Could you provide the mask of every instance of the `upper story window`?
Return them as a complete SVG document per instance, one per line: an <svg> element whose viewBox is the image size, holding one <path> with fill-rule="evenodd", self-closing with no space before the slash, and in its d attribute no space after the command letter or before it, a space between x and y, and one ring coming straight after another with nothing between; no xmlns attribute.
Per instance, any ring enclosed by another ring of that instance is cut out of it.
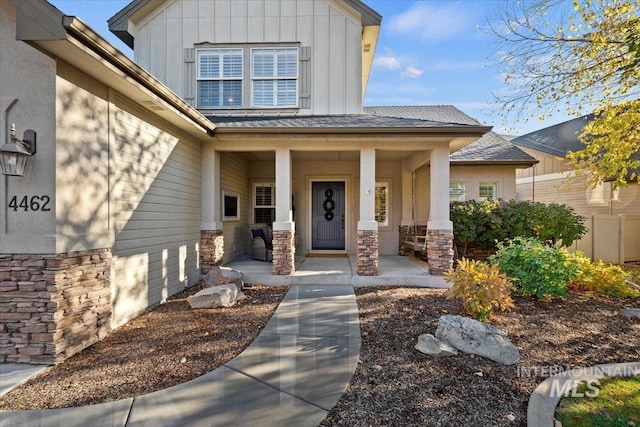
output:
<svg viewBox="0 0 640 427"><path fill-rule="evenodd" d="M251 101L252 107L297 107L298 101L298 48L294 47L284 48L251 48L251 83L252 97Z"/></svg>
<svg viewBox="0 0 640 427"><path fill-rule="evenodd" d="M195 49L195 61L196 100L195 105L200 109L295 108L308 108L308 93L300 94L300 75L308 75L309 61L308 48L301 49L307 54L301 56L299 46L276 46L254 47L246 46L244 47L205 47ZM195 99L187 95L185 99ZM185 63L189 64L188 58Z"/></svg>
<svg viewBox="0 0 640 427"><path fill-rule="evenodd" d="M243 57L243 49L239 48L231 49L197 49L197 72L198 108L219 108L238 107L242 106Z"/></svg>

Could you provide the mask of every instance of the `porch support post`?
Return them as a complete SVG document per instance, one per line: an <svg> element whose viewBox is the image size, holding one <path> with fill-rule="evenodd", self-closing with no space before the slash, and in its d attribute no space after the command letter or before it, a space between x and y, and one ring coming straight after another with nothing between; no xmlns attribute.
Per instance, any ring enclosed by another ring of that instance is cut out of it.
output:
<svg viewBox="0 0 640 427"><path fill-rule="evenodd" d="M212 145L205 143L202 148L202 182L201 186L202 196L201 232L200 255L200 267L202 274L206 274L212 267L221 263L223 259L224 249L223 224L221 220L221 210L220 205L221 201L220 178L220 153L214 150Z"/></svg>
<svg viewBox="0 0 640 427"><path fill-rule="evenodd" d="M273 224L273 259L272 274L279 275L292 275L295 271L295 250L294 243L295 225L292 215L292 175L291 154L290 149L276 149L275 157L276 185L276 220Z"/></svg>
<svg viewBox="0 0 640 427"><path fill-rule="evenodd" d="M402 200L402 216L399 228L399 241L398 254L404 256L413 255L413 251L408 248L402 243L412 237L413 230L415 225L413 203L414 205L413 171L403 160L402 172L401 170Z"/></svg>
<svg viewBox="0 0 640 427"><path fill-rule="evenodd" d="M357 225L357 271L358 275L367 276L378 276L378 224L375 219L375 178L376 174L375 169L376 156L375 149L362 149L360 153L360 219Z"/></svg>
<svg viewBox="0 0 640 427"><path fill-rule="evenodd" d="M441 274L449 270L453 263L453 226L449 214L449 185L450 175L449 148L447 146L432 150L430 158L430 219L427 224L427 258L431 274Z"/></svg>

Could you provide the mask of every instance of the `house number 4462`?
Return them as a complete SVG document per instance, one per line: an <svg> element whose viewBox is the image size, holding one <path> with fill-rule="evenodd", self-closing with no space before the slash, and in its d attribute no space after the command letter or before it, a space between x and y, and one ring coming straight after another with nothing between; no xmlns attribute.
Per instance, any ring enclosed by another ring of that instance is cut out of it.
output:
<svg viewBox="0 0 640 427"><path fill-rule="evenodd" d="M21 199L17 196L13 196L10 200L8 207L16 211L20 210L27 211L50 211L50 197L46 195L41 196L23 196Z"/></svg>

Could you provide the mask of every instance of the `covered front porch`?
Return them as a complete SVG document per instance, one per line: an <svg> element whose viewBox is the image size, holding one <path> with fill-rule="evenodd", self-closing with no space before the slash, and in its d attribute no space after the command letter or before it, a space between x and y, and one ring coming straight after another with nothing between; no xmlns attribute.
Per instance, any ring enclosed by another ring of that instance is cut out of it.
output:
<svg viewBox="0 0 640 427"><path fill-rule="evenodd" d="M247 257L229 263L225 266L244 272L245 284L262 284L274 286L283 285L349 285L359 287L381 285L396 285L441 288L449 286L442 276L434 276L429 273L428 264L415 257L395 256L380 256L377 276L363 276L357 274L357 261L356 256L333 257L302 257L296 258L295 271L292 275L273 275L271 263L254 260Z"/></svg>

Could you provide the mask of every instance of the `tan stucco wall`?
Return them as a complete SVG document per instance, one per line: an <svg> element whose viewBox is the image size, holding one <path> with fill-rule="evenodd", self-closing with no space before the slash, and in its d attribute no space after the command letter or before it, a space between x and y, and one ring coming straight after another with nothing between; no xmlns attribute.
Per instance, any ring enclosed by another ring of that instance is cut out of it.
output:
<svg viewBox="0 0 640 427"><path fill-rule="evenodd" d="M54 253L56 249L56 189L55 185L56 131L55 111L56 99L56 65L53 59L20 41L16 41L15 6L6 0L0 0L0 146L5 143L11 123L15 123L18 137L22 137L24 130L33 128L37 133L37 154L31 157L24 177L8 177L0 175L0 243L0 253ZM15 196L19 204L26 195L30 202L33 196L46 196L50 198L49 211L37 211L7 208L11 200ZM17 100L9 115L5 123L5 112L11 102Z"/></svg>

